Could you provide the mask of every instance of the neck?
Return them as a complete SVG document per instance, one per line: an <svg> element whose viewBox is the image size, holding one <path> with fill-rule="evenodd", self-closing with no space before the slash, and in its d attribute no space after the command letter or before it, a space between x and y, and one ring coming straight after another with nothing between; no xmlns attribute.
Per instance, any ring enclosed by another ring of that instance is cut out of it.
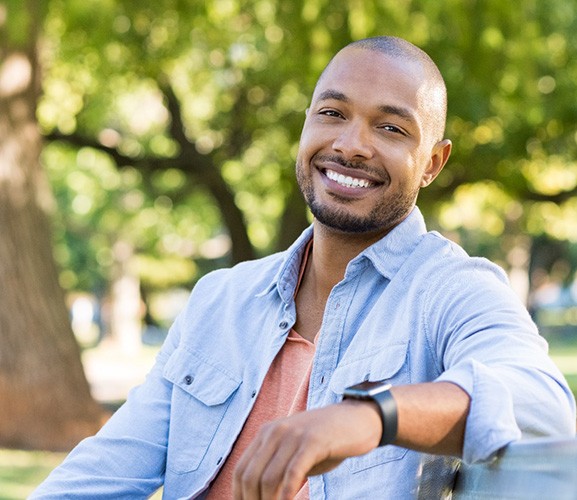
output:
<svg viewBox="0 0 577 500"><path fill-rule="evenodd" d="M379 239L383 235L372 237L353 235L338 234L315 221L314 226L314 240L311 256L308 258L300 286L296 298L297 320L295 324L295 330L302 336L312 342L320 330L328 297L335 285L342 280L348 263L367 247Z"/></svg>
<svg viewBox="0 0 577 500"><path fill-rule="evenodd" d="M312 256L307 267L306 273L319 295L327 297L334 286L343 279L348 263L368 247L383 237L381 233L367 236L366 234L354 235L337 232L315 221L314 226L314 242Z"/></svg>

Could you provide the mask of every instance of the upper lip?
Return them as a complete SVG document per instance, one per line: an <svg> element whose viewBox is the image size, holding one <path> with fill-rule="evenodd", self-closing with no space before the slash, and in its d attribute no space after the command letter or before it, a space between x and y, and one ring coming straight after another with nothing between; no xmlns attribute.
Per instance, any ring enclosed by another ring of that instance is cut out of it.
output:
<svg viewBox="0 0 577 500"><path fill-rule="evenodd" d="M353 178L366 180L376 184L381 184L385 181L381 178L364 171L362 166L356 167L350 167L342 165L342 164L332 160L327 161L317 161L316 164L317 168L322 171L331 170L339 174Z"/></svg>

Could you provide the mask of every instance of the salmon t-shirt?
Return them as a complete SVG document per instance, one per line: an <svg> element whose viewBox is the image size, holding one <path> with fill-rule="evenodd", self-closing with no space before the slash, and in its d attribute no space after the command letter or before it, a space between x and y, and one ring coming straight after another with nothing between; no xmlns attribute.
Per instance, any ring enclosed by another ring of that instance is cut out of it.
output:
<svg viewBox="0 0 577 500"><path fill-rule="evenodd" d="M286 417L306 409L310 376L315 349L315 344L302 337L292 328L285 343L275 358L268 371L258 396L244 426L222 468L213 482L206 498L210 500L224 500L232 498L233 476L234 470L242 454L254 438L262 425L273 420ZM301 500L309 500L308 480L294 499ZM306 257L301 265L299 284L306 265ZM305 256L310 253L306 251Z"/></svg>

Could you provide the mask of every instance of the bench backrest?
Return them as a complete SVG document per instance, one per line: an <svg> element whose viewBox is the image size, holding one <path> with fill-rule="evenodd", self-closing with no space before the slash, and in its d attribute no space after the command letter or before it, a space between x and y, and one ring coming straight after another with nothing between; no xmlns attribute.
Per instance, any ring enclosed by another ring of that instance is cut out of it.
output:
<svg viewBox="0 0 577 500"><path fill-rule="evenodd" d="M486 499L534 499L577 500L577 438L559 439L542 438L514 443L504 448L492 462L470 465L462 464L459 470L453 492L453 499L459 500Z"/></svg>

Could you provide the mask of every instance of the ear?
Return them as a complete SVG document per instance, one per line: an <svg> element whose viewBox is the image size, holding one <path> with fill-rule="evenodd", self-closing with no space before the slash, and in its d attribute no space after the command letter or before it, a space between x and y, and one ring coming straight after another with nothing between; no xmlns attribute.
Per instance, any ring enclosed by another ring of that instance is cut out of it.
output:
<svg viewBox="0 0 577 500"><path fill-rule="evenodd" d="M436 143L432 150L431 158L428 166L425 170L423 174L420 186L423 188L431 184L441 171L447 162L451 152L452 144L449 138Z"/></svg>

